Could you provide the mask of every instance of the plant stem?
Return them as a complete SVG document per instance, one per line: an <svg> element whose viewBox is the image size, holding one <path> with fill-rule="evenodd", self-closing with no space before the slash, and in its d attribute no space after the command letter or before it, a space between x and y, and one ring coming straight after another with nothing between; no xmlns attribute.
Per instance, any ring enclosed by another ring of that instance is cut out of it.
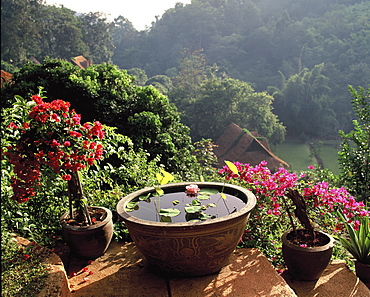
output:
<svg viewBox="0 0 370 297"><path fill-rule="evenodd" d="M80 179L78 172L73 172L70 173L72 177L70 181L68 181L68 190L69 200L70 216L72 219L73 215L73 200L76 204L76 206L78 213L78 215L84 218L85 222L87 220L88 225L92 224L88 209L86 203L82 202L84 198L83 191ZM83 204L83 208L80 206Z"/></svg>
<svg viewBox="0 0 370 297"><path fill-rule="evenodd" d="M287 211L290 222L293 229L294 234L296 234L296 228L294 222L294 221L291 214L289 210L289 207L286 201L286 197L284 195L283 197L283 201L286 211Z"/></svg>

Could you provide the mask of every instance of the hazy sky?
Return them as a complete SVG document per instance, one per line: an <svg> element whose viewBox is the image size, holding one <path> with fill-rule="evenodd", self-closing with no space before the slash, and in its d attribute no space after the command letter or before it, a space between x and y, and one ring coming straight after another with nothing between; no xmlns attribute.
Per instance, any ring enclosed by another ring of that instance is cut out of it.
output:
<svg viewBox="0 0 370 297"><path fill-rule="evenodd" d="M166 10L174 7L177 2L181 2L188 5L192 0L46 0L46 4L59 6L61 4L68 8L77 12L85 13L92 12L105 12L109 20L112 20L120 15L121 15L128 19L134 26L138 30L144 30L146 25L149 27L154 20L155 22L155 16L162 16L165 11Z"/></svg>

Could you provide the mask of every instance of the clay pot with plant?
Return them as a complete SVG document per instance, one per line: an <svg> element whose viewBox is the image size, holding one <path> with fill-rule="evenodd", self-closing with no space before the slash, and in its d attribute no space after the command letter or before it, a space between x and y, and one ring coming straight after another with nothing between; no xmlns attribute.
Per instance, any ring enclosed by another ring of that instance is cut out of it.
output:
<svg viewBox="0 0 370 297"><path fill-rule="evenodd" d="M229 164L223 167L218 173L226 175L227 180L234 179L243 186L255 193L259 203L266 203L271 207L268 207L268 214L278 216L282 219L286 219L291 228L282 235L282 250L285 263L291 276L301 280L317 280L330 262L335 241L332 236L320 230L318 225L312 219L321 216L330 216L333 220L332 214L336 209L340 209L346 217L348 222L354 216L366 217L370 213L362 202L358 202L343 188L330 188L327 182L314 182L307 180L305 174L290 173L284 167L273 173L266 166L268 162L264 161L254 167L249 164L234 163L233 168ZM313 170L313 165L308 168Z"/></svg>
<svg viewBox="0 0 370 297"><path fill-rule="evenodd" d="M103 156L102 140L104 136L104 132L102 124L98 122L80 124L81 116L70 107L70 103L62 100L55 100L51 102L45 102L43 97L34 94L29 102L16 95L16 102L13 107L13 115L14 121L10 122L8 126L9 144L4 153L13 167L14 175L11 181L14 194L11 198L19 203L24 203L36 195L38 191L42 191L43 179L61 179L67 182L69 211L61 217L63 235L72 252L78 256L88 258L95 258L103 254L109 245L113 232L112 214L110 210L100 207L88 207L83 191L80 174L81 170L85 170Z"/></svg>
<svg viewBox="0 0 370 297"><path fill-rule="evenodd" d="M350 218L352 219L350 223L348 222L341 212L338 211L337 214L341 221L347 234L342 234L341 236L337 236L337 240L339 240L342 245L352 256L354 260L355 266L355 271L358 278L370 289L370 220L368 216L361 216L357 218Z"/></svg>

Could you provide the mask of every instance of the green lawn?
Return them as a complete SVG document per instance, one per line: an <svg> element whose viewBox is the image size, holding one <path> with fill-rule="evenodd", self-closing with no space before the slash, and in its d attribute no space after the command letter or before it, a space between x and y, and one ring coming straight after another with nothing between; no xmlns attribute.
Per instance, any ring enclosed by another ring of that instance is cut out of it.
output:
<svg viewBox="0 0 370 297"><path fill-rule="evenodd" d="M286 139L283 143L274 148L273 151L278 157L282 159L286 162L291 166L291 170L295 171L299 171L306 170L309 165L318 165L317 159L310 155L310 146L308 142L304 143L297 139ZM323 145L318 148L318 153L324 163L324 167L329 169L335 174L339 174L338 160L337 153L339 149L339 142L332 140L320 140Z"/></svg>

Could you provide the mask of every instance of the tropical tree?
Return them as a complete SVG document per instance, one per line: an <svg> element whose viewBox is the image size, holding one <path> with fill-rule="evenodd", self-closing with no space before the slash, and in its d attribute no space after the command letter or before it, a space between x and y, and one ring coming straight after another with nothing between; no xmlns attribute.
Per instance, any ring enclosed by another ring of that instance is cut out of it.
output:
<svg viewBox="0 0 370 297"><path fill-rule="evenodd" d="M168 171L182 174L186 174L194 164L195 158L190 155L192 148L189 133L189 128L180 123L180 119L176 107L168 102L168 98L151 86L137 86L133 77L127 74L126 70L120 70L117 66L110 64L91 65L86 69L81 69L66 61L55 59L45 59L41 65L28 63L14 74L13 82L1 90L3 100L10 106L14 99L14 95L20 95L26 98L33 94L37 94L39 86L43 87L45 94L50 100L57 99L68 100L75 108L77 112L82 114L86 121L93 121L98 120L107 125L117 127L117 132L130 137L136 150L143 149L147 151L149 155L148 160L157 160L158 164L162 164Z"/></svg>
<svg viewBox="0 0 370 297"><path fill-rule="evenodd" d="M272 112L273 97L264 92L256 92L250 85L245 82L229 78L224 79L220 78L214 78L206 81L201 87L194 103L190 104L185 111L184 123L191 128L191 135L195 141L205 138L217 139L223 132L229 124L234 123L251 131L257 131L260 135L265 137L273 143L281 143L284 139L285 133L285 129L276 116Z"/></svg>
<svg viewBox="0 0 370 297"><path fill-rule="evenodd" d="M358 119L353 121L354 129L347 134L342 131L338 132L342 138L341 149L339 153L340 177L343 183L358 200L370 202L370 117L370 87L366 90L360 86L357 90L351 86L348 86L353 98L351 102L355 113Z"/></svg>

